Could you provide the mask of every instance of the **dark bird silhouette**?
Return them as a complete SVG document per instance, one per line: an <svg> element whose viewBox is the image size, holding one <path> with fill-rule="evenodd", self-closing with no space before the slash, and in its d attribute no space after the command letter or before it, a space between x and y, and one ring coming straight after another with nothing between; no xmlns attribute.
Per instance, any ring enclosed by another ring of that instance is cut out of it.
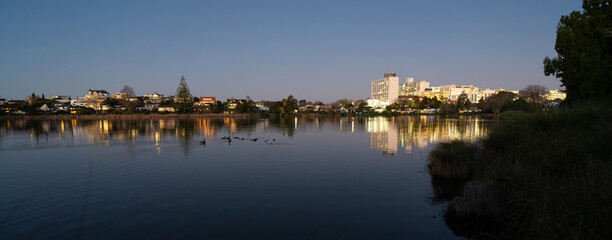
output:
<svg viewBox="0 0 612 240"><path fill-rule="evenodd" d="M206 145L206 139L204 139L200 141L201 146L202 145Z"/></svg>

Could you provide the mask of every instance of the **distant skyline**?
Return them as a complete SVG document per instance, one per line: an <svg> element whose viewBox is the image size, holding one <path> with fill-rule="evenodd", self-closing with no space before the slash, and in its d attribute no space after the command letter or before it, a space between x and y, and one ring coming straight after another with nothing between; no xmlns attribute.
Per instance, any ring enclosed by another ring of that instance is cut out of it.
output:
<svg viewBox="0 0 612 240"><path fill-rule="evenodd" d="M125 85L131 85L138 96L154 92L173 95L183 74L194 96L214 96L221 100L232 97L243 98L247 95L256 100L277 100L292 94L298 99L331 102L341 98L364 99L370 97L370 81L382 78L384 72L396 72L402 83L406 77L429 81L432 86L452 84L472 84L480 88L519 90L530 84L539 84L551 89L558 89L561 82L554 78L544 76L542 60L547 56L556 56L554 49L557 24L561 16L581 8L582 0L500 1L289 1L100 1L94 2L72 1L0 1L0 98L23 99L31 94L82 96L90 89L105 89L113 95Z"/></svg>

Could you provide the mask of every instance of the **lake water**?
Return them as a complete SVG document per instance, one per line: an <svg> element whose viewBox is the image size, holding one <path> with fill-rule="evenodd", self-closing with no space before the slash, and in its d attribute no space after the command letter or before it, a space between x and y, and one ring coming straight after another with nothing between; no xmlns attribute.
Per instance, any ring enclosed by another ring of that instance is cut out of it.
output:
<svg viewBox="0 0 612 240"><path fill-rule="evenodd" d="M165 119L143 120L0 120L0 239L194 239L450 239L457 238L440 217L442 205L434 203L430 178L425 169L426 157L437 142L453 139L476 139L485 135L492 122L476 116L449 118L434 116L405 116L401 117L369 117L261 119ZM199 141L206 138L205 146Z"/></svg>

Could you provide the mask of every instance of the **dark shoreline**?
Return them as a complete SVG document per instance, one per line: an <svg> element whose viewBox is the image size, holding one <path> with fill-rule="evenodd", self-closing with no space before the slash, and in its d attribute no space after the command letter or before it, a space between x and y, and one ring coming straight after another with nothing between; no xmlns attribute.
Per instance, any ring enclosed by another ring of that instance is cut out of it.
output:
<svg viewBox="0 0 612 240"><path fill-rule="evenodd" d="M91 120L102 119L187 119L206 118L210 119L227 118L250 118L253 116L250 114L227 114L223 113L219 114L209 113L211 114L103 114L81 115L10 115L0 116L0 120L49 120L82 119L87 119Z"/></svg>
<svg viewBox="0 0 612 240"><path fill-rule="evenodd" d="M610 239L612 232L609 227L612 223L612 192L610 186L612 165L610 161L611 150L608 146L609 138L612 134L612 109L607 105L594 106L576 106L555 111L509 118L490 130L487 136L477 142L458 140L440 143L428 156L427 165L435 195L431 198L436 202L446 204L445 209L441 214L449 228L457 235L473 239Z"/></svg>
<svg viewBox="0 0 612 240"><path fill-rule="evenodd" d="M14 115L0 115L0 120L54 120L77 119L95 120L98 119L193 119L204 118L208 119L231 118L239 118L244 119L262 117L280 117L276 115L253 113L192 113L182 114L172 113L162 114L158 113L146 114L140 114L102 114L74 115L68 114ZM473 113L451 114L429 113L431 114L418 114L376 113L359 114L321 113L301 113L303 114L289 115L293 117L354 117L358 116L367 117L374 117L381 116L385 117L406 116L444 116L449 117L472 116L479 116L487 118L492 118L499 117L504 118L509 116L502 114L497 115L490 113ZM519 113L522 115L531 115L527 113Z"/></svg>

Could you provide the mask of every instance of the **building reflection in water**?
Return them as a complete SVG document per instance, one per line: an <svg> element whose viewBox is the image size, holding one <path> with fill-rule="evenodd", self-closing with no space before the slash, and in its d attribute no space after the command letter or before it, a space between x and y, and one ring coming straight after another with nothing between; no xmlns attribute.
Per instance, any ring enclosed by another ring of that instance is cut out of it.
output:
<svg viewBox="0 0 612 240"><path fill-rule="evenodd" d="M190 151L190 145L197 144L196 138L205 138L213 140L220 136L232 136L241 135L245 137L271 132L291 137L298 132L336 131L344 133L366 132L370 133L370 147L390 156L397 154L400 147L408 154L415 148L424 148L433 143L455 139L475 140L484 136L486 132L488 121L478 116L463 116L451 118L439 116L364 117L363 117L306 117L240 119L239 118L199 119L156 119L90 120L78 119L62 120L0 120L0 137L13 131L27 131L30 136L30 144L34 145L42 141L52 141L59 140L62 145L95 144L106 146L119 140L122 145L134 145L138 142L149 141L160 154L164 149L164 141L178 142L187 156Z"/></svg>
<svg viewBox="0 0 612 240"><path fill-rule="evenodd" d="M480 118L480 116L463 116L452 118L430 115L422 116L382 117L374 117L366 119L367 130L371 135L371 148L382 151L383 155L393 155L397 153L398 145L404 148L406 153L411 153L414 148L425 148L430 144L457 139L469 140L473 141L483 137L486 133L486 129L483 125L487 125L487 121Z"/></svg>
<svg viewBox="0 0 612 240"><path fill-rule="evenodd" d="M398 145L398 132L394 124L394 118L373 117L366 120L367 128L366 126L367 131L371 133L371 148L376 149L382 151L383 155L392 155L396 154Z"/></svg>

